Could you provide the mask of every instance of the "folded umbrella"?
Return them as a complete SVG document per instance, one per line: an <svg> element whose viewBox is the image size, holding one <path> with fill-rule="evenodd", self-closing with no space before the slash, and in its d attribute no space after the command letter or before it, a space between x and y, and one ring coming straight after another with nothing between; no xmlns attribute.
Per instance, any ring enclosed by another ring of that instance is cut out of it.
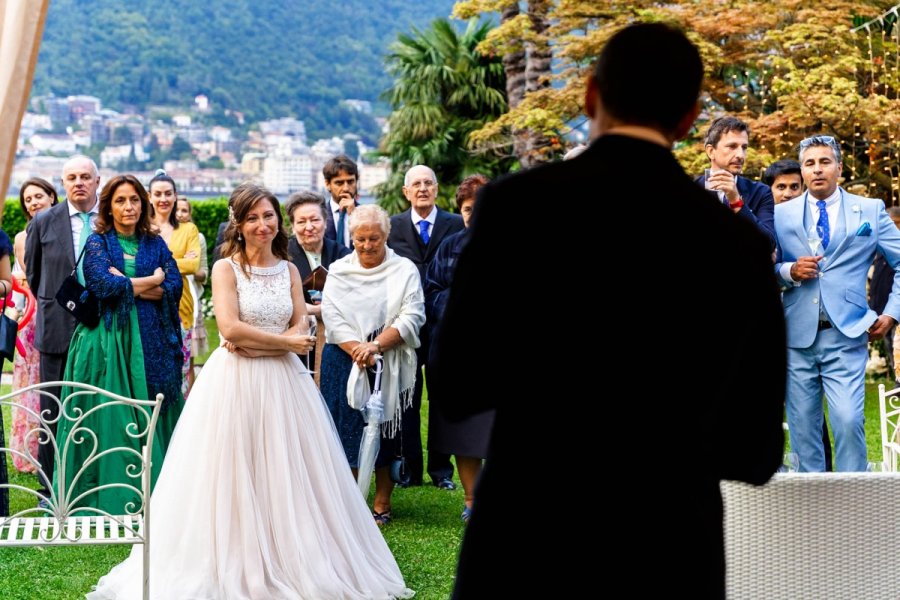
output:
<svg viewBox="0 0 900 600"><path fill-rule="evenodd" d="M381 376L383 369L383 360L379 354L376 358L374 387L363 409L366 422L363 432L360 446L358 468L358 484L363 497L367 499L373 472L380 445L380 426L384 413L384 407L381 397Z"/></svg>

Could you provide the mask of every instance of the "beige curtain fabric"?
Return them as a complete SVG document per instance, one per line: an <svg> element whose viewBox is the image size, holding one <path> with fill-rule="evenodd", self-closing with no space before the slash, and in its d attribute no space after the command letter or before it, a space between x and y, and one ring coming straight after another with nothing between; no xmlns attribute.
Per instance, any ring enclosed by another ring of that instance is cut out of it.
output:
<svg viewBox="0 0 900 600"><path fill-rule="evenodd" d="M21 120L26 108L44 26L49 0L0 0L0 216L14 160L17 141Z"/></svg>

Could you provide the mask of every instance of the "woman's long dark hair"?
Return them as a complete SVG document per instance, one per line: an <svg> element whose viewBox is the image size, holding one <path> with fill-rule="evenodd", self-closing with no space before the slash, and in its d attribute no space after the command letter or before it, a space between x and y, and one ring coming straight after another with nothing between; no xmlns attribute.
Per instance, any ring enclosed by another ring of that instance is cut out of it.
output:
<svg viewBox="0 0 900 600"><path fill-rule="evenodd" d="M180 226L175 215L177 206L177 189L174 180L163 171L165 170L159 169L149 183L147 189L150 193L155 182L162 182L171 184L173 191L173 199L172 208L168 220L175 230ZM155 217L155 210L151 205L151 217Z"/></svg>
<svg viewBox="0 0 900 600"><path fill-rule="evenodd" d="M133 186L141 201L141 213L134 232L140 237L155 235L150 217L150 205L148 193L139 180L134 175L126 174L112 177L103 187L100 194L98 213L95 224L96 233L104 234L115 228L111 208L112 200L118 187L127 183Z"/></svg>
<svg viewBox="0 0 900 600"><path fill-rule="evenodd" d="M284 229L282 212L277 197L264 187L251 183L243 183L234 190L229 200L229 223L224 234L224 240L221 256L230 257L236 254L240 256L244 274L249 278L248 265L248 258L246 252L246 243L240 232L241 226L245 223L248 214L263 198L270 202L277 216L278 225L275 237L272 241L272 251L275 256L288 261L288 236Z"/></svg>

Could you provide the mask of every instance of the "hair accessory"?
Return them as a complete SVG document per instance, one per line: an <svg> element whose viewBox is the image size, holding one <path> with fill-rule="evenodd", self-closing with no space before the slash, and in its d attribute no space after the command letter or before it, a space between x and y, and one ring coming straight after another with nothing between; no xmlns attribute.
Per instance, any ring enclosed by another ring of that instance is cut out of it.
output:
<svg viewBox="0 0 900 600"><path fill-rule="evenodd" d="M162 175L164 176L166 175L166 171L163 169L157 169L154 174L154 177Z"/></svg>

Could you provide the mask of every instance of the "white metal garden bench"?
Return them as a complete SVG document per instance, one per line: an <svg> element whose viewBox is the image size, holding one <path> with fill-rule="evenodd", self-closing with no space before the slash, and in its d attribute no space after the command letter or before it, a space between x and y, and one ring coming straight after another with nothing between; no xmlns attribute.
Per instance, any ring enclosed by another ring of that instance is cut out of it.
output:
<svg viewBox="0 0 900 600"><path fill-rule="evenodd" d="M900 458L900 428L900 392L900 388L886 390L885 384L879 384L879 407L881 440L883 456L883 470L894 472L898 470L898 458Z"/></svg>
<svg viewBox="0 0 900 600"><path fill-rule="evenodd" d="M114 394L90 385L64 381L37 384L0 396L0 404L27 411L39 425L27 433L24 453L5 446L0 448L9 457L15 455L35 466L39 482L47 479L36 457L31 455L27 439L45 439L55 449L55 470L59 473L71 448L83 444L90 451L69 482L75 482L94 463L116 452L140 460L135 469L126 469L126 483L119 482L99 485L75 494L60 477L56 486L48 485L51 494L47 498L35 490L16 484L4 484L0 486L35 496L35 504L42 499L47 506L32 506L0 519L0 547L29 546L53 546L95 544L143 544L143 599L149 600L149 533L151 478L151 448L164 395L158 394L156 400L137 400ZM141 453L130 447L116 447L98 451L97 436L81 424L89 417L102 415L105 408L124 405L135 408L139 423L131 423L124 429L127 436L141 442ZM125 514L110 514L100 509L82 504L85 499L98 491L117 487L129 491L137 497L136 502L125 506ZM35 412L16 403L17 396L34 391L61 407L57 418ZM96 405L83 412L73 404L77 397L97 393ZM72 424L65 440L57 440L49 427L65 420ZM45 389L68 387L70 394L60 399Z"/></svg>
<svg viewBox="0 0 900 600"><path fill-rule="evenodd" d="M900 556L900 473L878 472L854 473L778 473L763 487L724 480L721 485L724 503L727 599L732 600L811 600L836 599L895 600L900 597L900 569L894 568L892 560Z"/></svg>

